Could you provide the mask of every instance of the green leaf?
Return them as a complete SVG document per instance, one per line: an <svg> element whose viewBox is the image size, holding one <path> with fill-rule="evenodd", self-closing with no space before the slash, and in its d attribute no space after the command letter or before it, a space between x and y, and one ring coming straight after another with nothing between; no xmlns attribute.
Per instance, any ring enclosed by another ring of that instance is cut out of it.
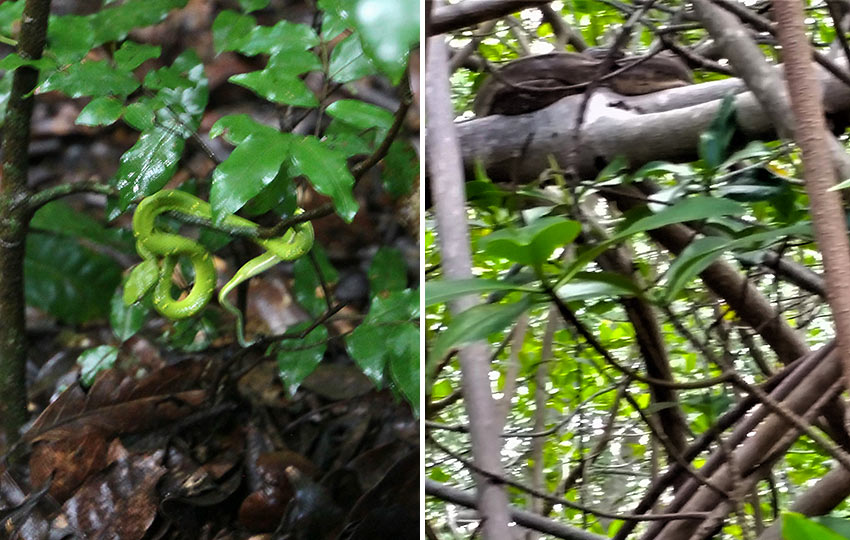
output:
<svg viewBox="0 0 850 540"><path fill-rule="evenodd" d="M643 179L647 177L656 177L671 174L675 176L691 176L695 174L694 168L687 164L676 164L660 161L653 161L644 165L633 174L634 178L639 179Z"/></svg>
<svg viewBox="0 0 850 540"><path fill-rule="evenodd" d="M419 41L419 0L399 0L395 2L387 2L383 0L356 0L351 19L358 31L364 50L369 56L391 80L392 84L398 84L406 68L411 47Z"/></svg>
<svg viewBox="0 0 850 540"><path fill-rule="evenodd" d="M76 210L60 199L49 203L40 208L34 215L30 223L33 228L52 232L59 235L65 235L82 238L110 247L124 253L135 253L135 244L132 232L126 229L105 227L101 222L87 215Z"/></svg>
<svg viewBox="0 0 850 540"><path fill-rule="evenodd" d="M109 97L96 97L82 109L75 122L76 124L89 126L110 125L120 118L123 108L123 103L115 98Z"/></svg>
<svg viewBox="0 0 850 540"><path fill-rule="evenodd" d="M445 303L457 298L471 294L478 294L496 291L520 291L533 292L533 290L520 287L515 284L507 282L480 278L469 278L469 279L445 281L426 281L425 286L425 307L441 303Z"/></svg>
<svg viewBox="0 0 850 540"><path fill-rule="evenodd" d="M140 263L133 267L124 286L123 299L126 304L131 304L140 300L146 293L152 289L159 276L159 268L155 260L151 259L145 259Z"/></svg>
<svg viewBox="0 0 850 540"><path fill-rule="evenodd" d="M215 49L217 53L239 50L244 44L253 30L256 24L256 18L247 15L243 15L231 10L224 10L218 14L212 26Z"/></svg>
<svg viewBox="0 0 850 540"><path fill-rule="evenodd" d="M720 256L729 243L727 238L715 236L709 236L694 240L679 254L670 266L667 273L667 287L664 293L664 300L668 302L676 296L679 291Z"/></svg>
<svg viewBox="0 0 850 540"><path fill-rule="evenodd" d="M114 59L116 64L120 69L129 71L135 69L148 60L158 58L161 53L161 48L157 46L145 44L141 44L131 41L127 41L115 52Z"/></svg>
<svg viewBox="0 0 850 540"><path fill-rule="evenodd" d="M276 351L279 376L289 396L293 396L304 379L312 373L321 361L326 351L328 340L328 331L323 325L319 325L301 340L297 342L296 347L292 348L281 346ZM311 323L305 322L288 329L288 331L297 331L305 329Z"/></svg>
<svg viewBox="0 0 850 540"><path fill-rule="evenodd" d="M576 277L557 289L556 293L563 302L601 298L609 298L641 296L642 292L633 281L624 275L606 272L579 272Z"/></svg>
<svg viewBox="0 0 850 540"><path fill-rule="evenodd" d="M78 358L77 362L81 369L80 375L83 386L90 387L94 382L97 374L113 367L118 357L119 350L116 347L107 345L103 345L83 351Z"/></svg>
<svg viewBox="0 0 850 540"><path fill-rule="evenodd" d="M123 299L123 293L118 289L110 302L110 323L114 334L122 343L136 334L142 328L147 317L151 310L148 307L140 303L134 303L128 306Z"/></svg>
<svg viewBox="0 0 850 540"><path fill-rule="evenodd" d="M322 275L328 284L332 284L339 280L339 273L331 264L326 253L317 242L311 252L311 257L302 257L295 261L293 266L294 282L293 289L297 303L315 318L321 315L327 308L326 298L320 296L321 284L310 260L312 258L316 259L321 270Z"/></svg>
<svg viewBox="0 0 850 540"><path fill-rule="evenodd" d="M125 211L133 200L149 195L161 189L173 176L183 152L185 141L171 130L159 126L142 133L135 145L122 155L119 167L113 183L119 191L117 206L117 214ZM111 212L110 217L116 217L116 212Z"/></svg>
<svg viewBox="0 0 850 540"><path fill-rule="evenodd" d="M850 539L850 520L834 516L818 516L811 518L813 520L845 538Z"/></svg>
<svg viewBox="0 0 850 540"><path fill-rule="evenodd" d="M209 136L212 138L222 136L225 140L234 145L239 145L250 136L256 134L263 137L269 137L273 138L279 134L278 130L260 123L255 120L246 114L225 115L214 123L210 130Z"/></svg>
<svg viewBox="0 0 850 540"><path fill-rule="evenodd" d="M308 25L283 20L272 26L255 25L246 39L238 48L239 52L249 56L260 54L277 55L282 52L294 53L308 50L319 44L319 39L315 31Z"/></svg>
<svg viewBox="0 0 850 540"><path fill-rule="evenodd" d="M106 96L110 95L125 96L135 91L141 85L130 72L117 70L104 60L98 61L90 60L67 66L65 69L53 73L38 88L39 92L59 91L70 97L75 98L86 96Z"/></svg>
<svg viewBox="0 0 850 540"><path fill-rule="evenodd" d="M420 165L418 157L413 147L407 141L393 141L387 154L383 161L382 178L384 187L390 195L397 197L408 194L419 177Z"/></svg>
<svg viewBox="0 0 850 540"><path fill-rule="evenodd" d="M407 265L401 252L396 249L382 246L375 255L371 263L368 273L372 295L385 291L403 290L407 284Z"/></svg>
<svg viewBox="0 0 850 540"><path fill-rule="evenodd" d="M25 3L24 1L19 0L15 1L0 2L0 32L8 36L11 36L13 27L14 24L21 19L23 10Z"/></svg>
<svg viewBox="0 0 850 540"><path fill-rule="evenodd" d="M398 291L391 291L385 294L373 295L371 305L363 324L396 324L418 319L420 307L418 289L406 289Z"/></svg>
<svg viewBox="0 0 850 540"><path fill-rule="evenodd" d="M208 82L202 61L194 50L189 49L178 56L170 67L166 67L151 73L157 74L165 70L175 70L186 84L166 85L158 90L154 103L161 101L160 109L157 113L159 122L165 127L177 132L184 139L190 137L197 129L207 105L209 95Z"/></svg>
<svg viewBox="0 0 850 540"><path fill-rule="evenodd" d="M55 60L44 57L36 60L30 59L24 59L14 52L5 56L0 62L0 70L12 71L21 66L28 66L47 72L53 70L57 67Z"/></svg>
<svg viewBox="0 0 850 540"><path fill-rule="evenodd" d="M676 223L680 223L728 215L740 215L745 213L745 208L738 203L727 199L697 196L684 199L652 215L637 220L626 227L615 236L620 239L625 238L639 232L643 232Z"/></svg>
<svg viewBox="0 0 850 540"><path fill-rule="evenodd" d="M47 34L48 51L51 56L55 57L57 62L61 64L73 64L83 59L93 47L97 45L96 31L91 17L72 15L50 17Z"/></svg>
<svg viewBox="0 0 850 540"><path fill-rule="evenodd" d="M263 9L269 4L269 0L239 0L240 7L247 13L258 10Z"/></svg>
<svg viewBox="0 0 850 540"><path fill-rule="evenodd" d="M0 78L0 127L4 123L8 100L11 92L11 86L13 79L12 74L7 72L6 75Z"/></svg>
<svg viewBox="0 0 850 540"><path fill-rule="evenodd" d="M364 52L359 38L356 34L352 34L337 44L332 51L328 71L332 79L338 83L345 83L376 74L378 70L369 57Z"/></svg>
<svg viewBox="0 0 850 540"><path fill-rule="evenodd" d="M387 342L391 330L385 327L369 325L364 323L355 328L346 339L346 345L350 356L367 377L373 382L377 389L381 389L383 385L384 375L388 358L387 351Z"/></svg>
<svg viewBox="0 0 850 540"><path fill-rule="evenodd" d="M627 172L628 165L628 161L626 157L622 155L617 155L614 159L603 168L597 176L594 182L596 184L611 183L612 180L619 178Z"/></svg>
<svg viewBox="0 0 850 540"><path fill-rule="evenodd" d="M502 331L514 322L531 304L530 299L526 297L519 301L509 304L482 304L466 310L456 316L444 331L439 334L432 342L428 361L429 367L425 376L432 376L432 367L443 360L455 348L459 348L467 344L486 339L490 335Z"/></svg>
<svg viewBox="0 0 850 540"><path fill-rule="evenodd" d="M213 173L210 200L214 220L218 222L228 215L236 212L257 195L278 176L282 165L286 159L289 152L291 137L287 134L275 133L272 137L262 134L250 135L239 144L225 161L218 165Z"/></svg>
<svg viewBox="0 0 850 540"><path fill-rule="evenodd" d="M126 123L135 129L142 132L153 129L155 125L155 114L153 110L145 100L130 104L125 107L123 113L123 118Z"/></svg>
<svg viewBox="0 0 850 540"><path fill-rule="evenodd" d="M269 101L280 104L302 107L315 107L319 104L317 98L305 83L298 77L275 71L263 70L231 76L228 80L233 83L252 90L259 96Z"/></svg>
<svg viewBox="0 0 850 540"><path fill-rule="evenodd" d="M97 253L63 237L34 233L27 236L25 266L25 296L28 304L43 310L65 322L75 324L106 316L109 310L110 300L121 278L121 267L111 258Z"/></svg>
<svg viewBox="0 0 850 540"><path fill-rule="evenodd" d="M291 156L294 174L306 176L318 192L331 198L337 214L347 222L351 223L358 209L358 205L353 196L354 179L348 169L344 154L333 150L324 145L315 136L308 136L298 140L294 141L291 148Z"/></svg>
<svg viewBox="0 0 850 540"><path fill-rule="evenodd" d="M786 179L764 168L757 169L750 169L734 177L727 183L718 187L715 194L740 202L757 202L771 200L782 195L791 189Z"/></svg>
<svg viewBox="0 0 850 540"><path fill-rule="evenodd" d="M717 114L707 130L700 134L700 139L698 150L700 157L711 170L715 170L723 163L727 156L728 148L736 128L734 101L733 95L725 95Z"/></svg>
<svg viewBox="0 0 850 540"><path fill-rule="evenodd" d="M380 107L357 100L347 99L342 99L330 104L326 109L327 114L332 117L344 122L362 131L377 129L379 137L383 137L393 124L393 114L385 109Z"/></svg>
<svg viewBox="0 0 850 540"><path fill-rule="evenodd" d="M109 42L124 40L132 30L156 24L165 19L171 10L184 7L188 0L128 0L120 5L104 9L88 17L96 33L94 45L98 45Z"/></svg>
<svg viewBox="0 0 850 540"><path fill-rule="evenodd" d="M387 343L390 353L390 372L392 379L400 392L413 408L414 414L419 415L420 389L420 366L419 353L420 333L418 328L411 324L399 326L389 337Z"/></svg>
<svg viewBox="0 0 850 540"><path fill-rule="evenodd" d="M369 312L363 322L345 339L349 353L367 377L380 389L383 383L388 364L396 357L403 357L395 361L400 364L410 361L411 348L410 321L419 319L419 290L406 289L398 291L373 295ZM406 378L411 376L409 372L402 372L403 384L408 385ZM418 362L418 329L414 354ZM408 395L410 388L405 389L399 388L404 395Z"/></svg>
<svg viewBox="0 0 850 540"><path fill-rule="evenodd" d="M784 512L782 515L782 540L845 540L845 537L814 521L806 518L801 514L790 512Z"/></svg>
<svg viewBox="0 0 850 540"><path fill-rule="evenodd" d="M500 230L489 235L483 239L483 249L489 255L494 257L503 258L523 264L533 266L543 265L555 249L570 243L576 238L581 228L579 223L559 217L552 216L539 219L530 225L517 229L513 228Z"/></svg>

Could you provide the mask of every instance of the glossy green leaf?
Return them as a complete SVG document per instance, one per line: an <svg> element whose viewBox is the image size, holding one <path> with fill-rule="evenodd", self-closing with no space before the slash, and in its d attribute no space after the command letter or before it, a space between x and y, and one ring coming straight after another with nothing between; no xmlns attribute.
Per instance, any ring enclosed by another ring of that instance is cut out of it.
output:
<svg viewBox="0 0 850 540"><path fill-rule="evenodd" d="M239 144L225 161L218 165L213 173L210 197L214 220L218 221L242 208L250 200L257 195L278 176L282 165L287 158L291 139L288 134L275 133L271 138L265 134L250 135Z"/></svg>
<svg viewBox="0 0 850 540"><path fill-rule="evenodd" d="M348 169L344 154L333 150L324 145L316 137L308 136L293 142L291 147L293 170L294 175L300 174L307 177L318 192L331 198L337 214L347 222L351 222L358 209L358 205L353 196L354 179Z"/></svg>
<svg viewBox="0 0 850 540"><path fill-rule="evenodd" d="M213 36L216 53L239 50L247 40L251 32L255 28L256 21L252 16L245 15L229 10L224 10L218 14L212 26Z"/></svg>
<svg viewBox="0 0 850 540"><path fill-rule="evenodd" d="M668 269L668 283L664 298L667 302L674 297L686 284L726 251L750 251L766 247L777 240L792 236L812 237L812 231L810 222L801 222L790 226L762 231L752 232L746 231L736 239L714 236L697 239L684 249Z"/></svg>
<svg viewBox="0 0 850 540"><path fill-rule="evenodd" d="M311 251L311 257L302 257L295 261L293 266L294 282L293 289L297 303L315 318L319 316L328 309L327 300L321 296L321 283L310 259L315 259L318 263L321 270L321 274L327 284L332 285L339 280L339 273L330 262L324 250L316 243Z"/></svg>
<svg viewBox="0 0 850 540"><path fill-rule="evenodd" d="M380 137L384 135L393 123L393 114L384 108L357 100L347 99L342 99L330 104L326 109L327 114L332 117L344 122L362 131L373 129L377 129Z"/></svg>
<svg viewBox="0 0 850 540"><path fill-rule="evenodd" d="M64 69L53 73L38 88L39 92L59 91L70 97L75 98L86 96L107 96L112 95L125 96L135 91L141 85L130 72L115 69L106 61L89 60L68 66Z"/></svg>
<svg viewBox="0 0 850 540"><path fill-rule="evenodd" d="M123 103L115 98L109 97L96 97L83 108L75 121L76 124L89 126L110 125L120 118L123 108Z"/></svg>
<svg viewBox="0 0 850 540"><path fill-rule="evenodd" d="M636 233L651 230L672 224L705 219L728 215L742 215L746 209L738 203L727 199L697 196L687 198L652 215L637 220L629 225L617 234L617 238L624 238Z"/></svg>
<svg viewBox="0 0 850 540"><path fill-rule="evenodd" d="M412 407L415 415L419 415L420 389L420 333L417 327L411 324L398 326L388 338L386 343L390 352L390 373L393 381L400 392Z"/></svg>
<svg viewBox="0 0 850 540"><path fill-rule="evenodd" d="M525 265L538 266L544 263L552 254L555 249L570 243L575 239L580 231L580 224L574 221L552 216L542 218L527 226L516 229L505 229L492 233L483 239L483 249L490 256L507 259Z"/></svg>
<svg viewBox="0 0 850 540"><path fill-rule="evenodd" d="M258 10L263 9L269 4L269 0L239 0L240 7L247 13Z"/></svg>
<svg viewBox="0 0 850 540"><path fill-rule="evenodd" d="M143 326L150 311L149 307L141 303L133 303L129 305L124 302L122 292L117 290L110 303L110 324L114 334L122 343L136 334Z"/></svg>
<svg viewBox="0 0 850 540"><path fill-rule="evenodd" d="M790 512L786 512L782 514L782 540L846 540L845 537L814 521L805 517L801 514Z"/></svg>
<svg viewBox="0 0 850 540"><path fill-rule="evenodd" d="M95 252L66 237L32 233L27 236L25 266L25 293L27 304L43 310L66 323L81 323L105 316L109 313L110 300L120 280L121 268L113 259Z"/></svg>
<svg viewBox="0 0 850 540"><path fill-rule="evenodd" d="M255 25L245 41L238 46L238 51L248 56L253 56L261 54L275 55L282 52L287 52L291 53L305 51L319 45L319 39L315 31L309 26L305 24L299 24L283 20L272 26Z"/></svg>
<svg viewBox="0 0 850 540"><path fill-rule="evenodd" d="M559 287L556 292L559 298L564 302L603 298L611 298L641 296L642 292L633 281L624 275L606 272L580 272L574 278L564 285Z"/></svg>
<svg viewBox="0 0 850 540"><path fill-rule="evenodd" d="M158 112L158 120L162 126L172 129L185 139L191 136L197 129L207 105L209 96L208 82L203 63L197 53L193 50L189 49L178 56L170 67L162 68L153 73L169 70L175 70L188 85L166 85L158 90L154 103L161 101L163 105Z"/></svg>
<svg viewBox="0 0 850 540"><path fill-rule="evenodd" d="M411 145L405 141L392 141L389 151L383 161L382 178L384 187L390 195L398 197L410 193L414 184L419 178L420 165L417 153Z"/></svg>
<svg viewBox="0 0 850 540"><path fill-rule="evenodd" d="M419 318L419 290L406 289L385 294L374 295L366 319L348 337L346 342L349 353L364 373L378 388L382 387L388 364L396 357L403 357L396 360L400 364L411 361L406 357L410 354L411 338L408 328L413 326L409 322ZM418 359L418 331L417 329L416 346L416 356ZM409 377L410 373L402 372L402 377ZM406 391L400 388L405 395Z"/></svg>
<svg viewBox="0 0 850 540"><path fill-rule="evenodd" d="M62 200L58 200L49 203L40 208L34 215L30 223L33 228L52 232L56 234L83 238L121 252L135 254L135 243L131 230L120 228L106 227L98 220L76 210Z"/></svg>
<svg viewBox="0 0 850 540"><path fill-rule="evenodd" d="M48 46L48 56L52 56L61 64L70 64L78 62L84 58L92 48L98 44L96 31L91 17L72 15L67 15L56 17L50 17L47 34Z"/></svg>
<svg viewBox="0 0 850 540"><path fill-rule="evenodd" d="M107 8L87 17L95 30L95 45L115 41L123 41L132 30L156 24L165 19L171 10L184 7L188 0L128 0L119 5Z"/></svg>
<svg viewBox="0 0 850 540"><path fill-rule="evenodd" d="M387 343L391 330L386 327L365 324L361 324L346 337L346 345L350 356L367 377L373 382L377 389L382 389L384 380L384 375L388 362Z"/></svg>
<svg viewBox="0 0 850 540"><path fill-rule="evenodd" d="M153 129L156 123L155 114L153 110L146 101L139 101L126 106L123 111L123 119L127 124L137 130L142 132Z"/></svg>
<svg viewBox="0 0 850 540"><path fill-rule="evenodd" d="M108 345L102 345L83 351L78 357L77 362L80 366L81 370L80 375L81 381L84 386L89 387L94 383L97 374L108 369L112 368L117 360L119 351L116 347Z"/></svg>
<svg viewBox="0 0 850 540"><path fill-rule="evenodd" d="M11 36L12 32L12 28L14 24L21 19L22 14L25 3L24 1L19 0L15 1L0 2L0 30L4 35Z"/></svg>
<svg viewBox="0 0 850 540"><path fill-rule="evenodd" d="M664 294L664 300L669 301L675 297L681 289L685 287L688 283L712 263L722 254L724 248L728 246L729 242L728 238L713 236L695 239L679 254L670 266L667 273L667 288Z"/></svg>
<svg viewBox="0 0 850 540"><path fill-rule="evenodd" d="M394 3L383 0L356 0L351 19L358 31L364 50L380 69L388 75L393 84L398 84L406 68L410 49L419 41L419 0L398 0Z"/></svg>
<svg viewBox="0 0 850 540"><path fill-rule="evenodd" d="M469 279L445 281L427 281L425 284L425 307L450 301L467 295L487 293L497 291L512 291L523 290L528 292L532 292L532 290L519 287L515 284L507 282L480 278L469 278Z"/></svg>
<svg viewBox="0 0 850 540"><path fill-rule="evenodd" d="M695 174L694 168L687 164L677 164L661 161L653 161L644 165L633 174L634 178L639 179L647 177L656 177L668 174L672 174L676 176L691 176Z"/></svg>
<svg viewBox="0 0 850 540"><path fill-rule="evenodd" d="M239 114L237 115L228 115L224 116L214 123L210 130L209 137L215 138L220 136L233 145L239 145L250 136L255 134L259 136L273 138L279 133L277 129L260 123L255 120L246 114Z"/></svg>
<svg viewBox="0 0 850 540"><path fill-rule="evenodd" d="M369 311L363 323L394 324L418 319L420 307L418 289L403 289L383 294L373 295Z"/></svg>
<svg viewBox="0 0 850 540"><path fill-rule="evenodd" d="M16 69L21 66L30 66L43 71L46 72L53 70L57 67L56 61L51 58L43 57L39 59L25 59L15 53L11 53L0 59L0 70L11 71Z"/></svg>
<svg viewBox="0 0 850 540"><path fill-rule="evenodd" d="M8 99L11 91L11 86L13 79L12 74L7 72L0 80L0 127L4 123Z"/></svg>
<svg viewBox="0 0 850 540"><path fill-rule="evenodd" d="M351 34L335 46L331 54L328 72L333 80L338 83L345 83L376 74L378 70L374 63L364 52L359 37L355 34Z"/></svg>
<svg viewBox="0 0 850 540"><path fill-rule="evenodd" d="M382 246L375 255L371 263L368 273L372 294L387 291L401 290L405 288L407 284L407 265L401 252L396 249Z"/></svg>
<svg viewBox="0 0 850 540"><path fill-rule="evenodd" d="M296 346L289 346L285 343L276 350L276 356L279 376L289 396L293 396L304 379L312 373L321 361L326 351L328 340L328 331L323 325L319 325L302 339L296 342L291 342ZM305 322L288 329L288 332L298 331L306 328L311 323Z"/></svg>
<svg viewBox="0 0 850 540"><path fill-rule="evenodd" d="M432 341L428 360L429 366L435 365L443 360L452 350L477 341L484 340L493 333L502 331L515 321L519 316L531 306L530 299L526 297L522 300L508 304L482 304L466 310L456 316L449 324L447 328ZM431 376L430 367L425 375Z"/></svg>
<svg viewBox="0 0 850 540"><path fill-rule="evenodd" d="M700 157L711 170L717 169L727 157L729 145L736 129L734 98L730 95L726 95L723 100L719 109L708 129L700 134L698 149Z"/></svg>
<svg viewBox="0 0 850 540"><path fill-rule="evenodd" d="M125 41L115 53L114 58L117 67L123 70L134 70L147 60L158 58L161 53L161 48L157 46L145 44L141 44L131 41Z"/></svg>
<svg viewBox="0 0 850 540"><path fill-rule="evenodd" d="M126 304L131 304L140 300L146 293L152 289L159 276L159 268L156 261L152 259L145 259L140 263L133 267L124 286L123 299Z"/></svg>
<svg viewBox="0 0 850 540"><path fill-rule="evenodd" d="M828 516L817 516L810 518L814 521L826 527L845 538L850 539L850 519L827 515Z"/></svg>
<svg viewBox="0 0 850 540"><path fill-rule="evenodd" d="M122 155L114 183L119 191L117 206L118 213L125 211L132 201L151 194L162 188L171 178L176 170L186 142L171 130L156 127L142 133L135 145Z"/></svg>
<svg viewBox="0 0 850 540"><path fill-rule="evenodd" d="M315 107L319 104L317 98L305 83L299 77L275 71L263 70L231 76L228 80L233 83L254 91L257 95L275 103L303 107Z"/></svg>
<svg viewBox="0 0 850 540"><path fill-rule="evenodd" d="M736 176L726 183L717 188L716 194L739 202L756 202L770 200L781 195L791 188L787 180L763 168L749 170Z"/></svg>

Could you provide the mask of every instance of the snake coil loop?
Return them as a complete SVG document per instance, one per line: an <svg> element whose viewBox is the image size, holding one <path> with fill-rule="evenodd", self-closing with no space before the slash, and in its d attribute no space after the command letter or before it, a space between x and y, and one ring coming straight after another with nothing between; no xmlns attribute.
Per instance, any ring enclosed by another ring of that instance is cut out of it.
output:
<svg viewBox="0 0 850 540"><path fill-rule="evenodd" d="M204 308L212 296L216 283L216 275L212 257L208 250L196 241L156 228L156 217L167 212L177 212L206 220L213 219L210 204L186 192L174 190L163 190L143 199L133 215L133 227L137 251L144 261L131 271L130 282L135 278L137 286L125 288L124 301L128 304L135 302L153 286L153 305L159 313L171 319L180 319L193 316ZM240 344L245 345L241 312L226 299L227 294L239 284L284 260L294 260L304 255L312 248L314 237L312 225L308 222L294 226L280 237L252 240L267 251L240 267L230 281L222 287L218 297L221 305L237 316L237 334ZM188 294L180 300L172 296L172 277L175 266L180 257L189 257L195 273L194 282ZM227 215L223 222L227 227L258 228L256 223L236 215ZM158 268L154 275L153 268Z"/></svg>

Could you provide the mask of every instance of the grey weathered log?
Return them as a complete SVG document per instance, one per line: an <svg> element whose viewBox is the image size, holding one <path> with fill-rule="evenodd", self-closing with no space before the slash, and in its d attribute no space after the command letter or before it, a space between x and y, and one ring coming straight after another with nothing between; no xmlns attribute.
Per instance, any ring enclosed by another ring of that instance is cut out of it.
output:
<svg viewBox="0 0 850 540"><path fill-rule="evenodd" d="M706 130L719 109L723 97L727 94L734 94L738 124L745 135L752 138L775 138L775 132L770 118L739 79L731 78L637 96L623 96L603 87L592 94L578 140L573 133L577 110L584 96L579 95L569 96L539 111L517 116L492 116L458 123L458 129L465 165L470 171L476 160L480 160L494 180L526 182L535 179L548 164L548 156L553 154L562 168L575 170L582 178L592 178L617 155L624 155L634 167L653 160L692 161L697 159L697 147L700 133ZM824 94L823 98L827 113L850 111L850 89L824 71L820 71Z"/></svg>

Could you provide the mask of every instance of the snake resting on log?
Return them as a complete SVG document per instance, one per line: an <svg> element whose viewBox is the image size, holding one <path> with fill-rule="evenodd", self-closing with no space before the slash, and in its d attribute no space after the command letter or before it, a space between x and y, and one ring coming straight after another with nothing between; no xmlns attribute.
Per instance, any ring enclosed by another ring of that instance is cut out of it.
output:
<svg viewBox="0 0 850 540"><path fill-rule="evenodd" d="M133 216L133 228L137 250L143 261L132 270L124 291L124 301L128 305L138 300L153 287L153 306L160 314L171 319L189 318L201 311L211 299L216 283L216 275L212 257L206 248L194 240L162 230L156 226L156 217L167 212L175 212L206 221L212 221L212 211L209 203L185 192L174 190L163 190L141 200ZM242 313L226 299L227 294L241 283L283 261L296 259L306 254L312 248L314 237L312 225L308 222L293 226L280 237L251 239L266 252L245 263L222 288L218 296L219 303L237 317L237 339L245 347ZM180 300L172 296L172 277L175 266L180 257L187 257L191 262L195 276L191 291ZM227 215L222 223L229 228L258 229L258 225L250 220L234 215Z"/></svg>
<svg viewBox="0 0 850 540"><path fill-rule="evenodd" d="M525 114L543 108L566 96L582 93L588 84L602 75L599 70L607 53L605 48L581 53L557 52L525 57L511 61L488 76L478 91L473 106L473 111L480 117L496 114L505 115ZM677 57L662 53L649 57L638 57L618 55L610 73L601 84L624 96L646 94L687 85L693 83L690 69Z"/></svg>

